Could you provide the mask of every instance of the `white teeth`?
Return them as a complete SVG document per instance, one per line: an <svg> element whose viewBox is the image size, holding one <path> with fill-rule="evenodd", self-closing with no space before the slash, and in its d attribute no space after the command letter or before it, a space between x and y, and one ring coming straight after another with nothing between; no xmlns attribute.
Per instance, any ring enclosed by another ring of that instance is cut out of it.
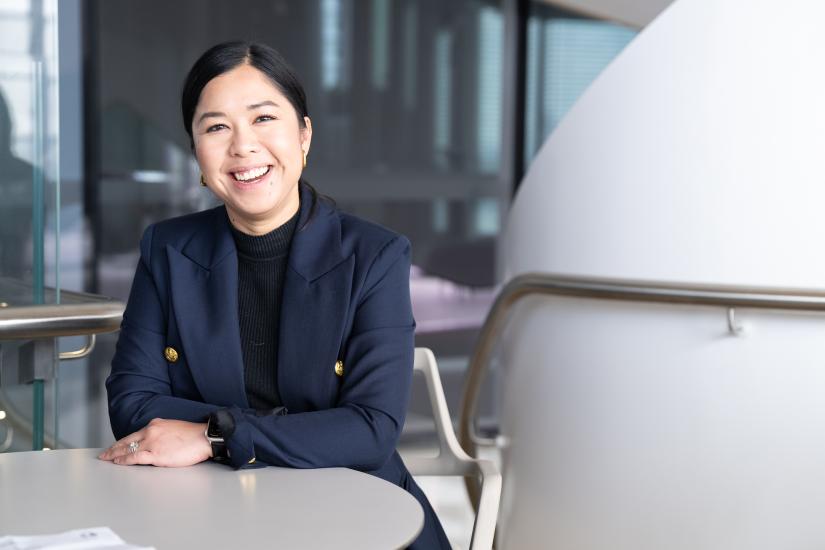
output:
<svg viewBox="0 0 825 550"><path fill-rule="evenodd" d="M269 167L265 166L261 167L242 172L232 173L236 180L243 181L247 181L255 179L261 177L269 171Z"/></svg>

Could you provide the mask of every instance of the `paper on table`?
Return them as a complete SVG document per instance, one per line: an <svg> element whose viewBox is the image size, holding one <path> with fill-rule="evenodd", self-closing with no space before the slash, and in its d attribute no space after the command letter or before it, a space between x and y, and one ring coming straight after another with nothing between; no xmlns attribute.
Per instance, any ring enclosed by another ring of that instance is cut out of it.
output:
<svg viewBox="0 0 825 550"><path fill-rule="evenodd" d="M94 527L96 528L79 529L51 535L21 536L6 536L0 537L0 550L83 550L87 549L104 550L155 550L150 547L143 547L131 545L126 543L108 527Z"/></svg>

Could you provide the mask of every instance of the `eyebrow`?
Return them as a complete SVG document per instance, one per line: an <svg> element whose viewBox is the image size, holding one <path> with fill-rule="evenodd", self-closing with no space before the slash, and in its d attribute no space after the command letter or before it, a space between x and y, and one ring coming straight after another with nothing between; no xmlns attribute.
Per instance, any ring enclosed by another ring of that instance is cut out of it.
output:
<svg viewBox="0 0 825 550"><path fill-rule="evenodd" d="M260 108L266 106L270 106L278 108L280 107L278 104L270 100L266 100L261 102L253 104L247 106L247 110L252 111ZM198 119L197 123L200 124L204 120L208 118L213 118L226 117L225 113L221 112L212 111L203 113Z"/></svg>

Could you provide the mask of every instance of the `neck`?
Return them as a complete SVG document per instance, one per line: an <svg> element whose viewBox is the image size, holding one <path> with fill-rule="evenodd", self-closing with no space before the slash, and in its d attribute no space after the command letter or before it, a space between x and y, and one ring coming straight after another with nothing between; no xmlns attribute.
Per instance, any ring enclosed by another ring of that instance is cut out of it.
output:
<svg viewBox="0 0 825 550"><path fill-rule="evenodd" d="M257 218L243 217L238 215L230 206L226 207L229 219L233 227L239 231L248 235L257 236L264 235L283 225L287 222L298 212L300 206L300 202L296 192L295 201L290 201L286 208L279 210L278 214Z"/></svg>

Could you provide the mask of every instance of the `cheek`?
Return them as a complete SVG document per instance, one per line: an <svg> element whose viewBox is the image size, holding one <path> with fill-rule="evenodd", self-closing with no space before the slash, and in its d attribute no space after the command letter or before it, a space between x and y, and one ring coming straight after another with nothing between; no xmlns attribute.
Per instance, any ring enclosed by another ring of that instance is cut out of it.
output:
<svg viewBox="0 0 825 550"><path fill-rule="evenodd" d="M219 168L222 161L222 156L218 150L219 149L212 144L202 142L196 142L194 152L198 163L204 171L214 170Z"/></svg>
<svg viewBox="0 0 825 550"><path fill-rule="evenodd" d="M283 163L290 165L296 164L300 165L302 162L302 151L299 136L292 128L286 131L273 131L267 134L265 138L272 153L280 157Z"/></svg>

